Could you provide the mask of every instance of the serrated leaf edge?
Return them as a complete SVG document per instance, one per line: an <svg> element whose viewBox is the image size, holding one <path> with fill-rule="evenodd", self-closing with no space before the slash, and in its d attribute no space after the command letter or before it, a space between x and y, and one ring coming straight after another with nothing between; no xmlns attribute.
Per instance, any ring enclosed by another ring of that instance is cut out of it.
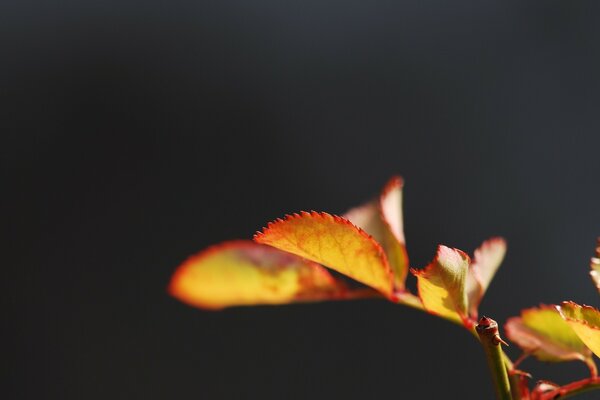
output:
<svg viewBox="0 0 600 400"><path fill-rule="evenodd" d="M581 305L572 301L564 301L559 305L554 306L558 311L563 319L566 321L568 321L582 324L590 328L590 329L600 331L600 327L589 324L587 321L583 320L575 319L565 316L562 311L561 307L566 305L578 307L584 309L590 309L600 314L600 310L592 306L584 304Z"/></svg>
<svg viewBox="0 0 600 400"><path fill-rule="evenodd" d="M438 257L439 251L442 246L458 252L464 257L465 256L470 268L471 263L471 259L469 255L465 252L457 248L452 247L439 244L436 248L436 254L433 260L425 267L420 269L410 268L410 272L416 277L421 276L427 273L430 268L433 268L434 263ZM464 326L470 329L474 324L469 315L469 308L468 297L467 295L466 314L462 315L457 311L455 311L460 318ZM434 311L430 311L429 309L425 308L426 311L431 314L443 318L447 318L442 315ZM422 303L424 304L422 298L419 286L417 284L418 296ZM452 300L455 307L454 300ZM465 289L466 291L466 284Z"/></svg>
<svg viewBox="0 0 600 400"><path fill-rule="evenodd" d="M390 299L394 299L394 285L393 272L390 265L382 245L376 241L373 237L361 228L355 225L347 219L337 215L324 212L319 212L313 210L309 211L302 211L295 213L287 214L283 217L267 223L267 225L253 235L253 241L260 243L260 238L268 233L276 225L297 219L308 218L318 218L331 221L349 226L356 230L359 234L372 243L377 251L379 257L381 258L386 274L389 275L390 285L389 293L384 294Z"/></svg>

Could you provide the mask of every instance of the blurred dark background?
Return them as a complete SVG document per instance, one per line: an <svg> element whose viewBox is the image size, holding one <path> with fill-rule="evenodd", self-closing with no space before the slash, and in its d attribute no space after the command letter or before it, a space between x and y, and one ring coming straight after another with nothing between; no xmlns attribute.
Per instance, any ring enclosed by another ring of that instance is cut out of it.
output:
<svg viewBox="0 0 600 400"><path fill-rule="evenodd" d="M412 266L425 266L440 242L472 252L488 236L505 235L510 252L482 304L481 311L502 322L525 307L569 299L598 306L600 299L588 277L588 261L600 230L600 32L597 2L457 1L286 2L278 1L69 1L24 1L3 3L0 10L0 94L2 245L2 297L4 321L3 399L262 399L493 398L490 378L479 346L468 334L446 322L397 305L374 301L230 309L219 313L195 310L170 298L164 290L174 269L187 256L222 239L248 238L267 222L289 212L312 209L340 213L374 196L392 173L405 176L405 226ZM584 364L543 365L529 360L522 367L539 377L565 382L586 375Z"/></svg>

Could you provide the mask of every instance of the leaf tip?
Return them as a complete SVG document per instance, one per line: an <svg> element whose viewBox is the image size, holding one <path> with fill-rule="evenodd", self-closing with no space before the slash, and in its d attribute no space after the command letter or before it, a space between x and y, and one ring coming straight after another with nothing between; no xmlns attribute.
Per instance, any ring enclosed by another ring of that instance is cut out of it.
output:
<svg viewBox="0 0 600 400"><path fill-rule="evenodd" d="M461 262L465 261L470 264L471 260L468 254L461 250L456 248L452 248L441 244L437 248L436 257L438 261L445 260L456 262Z"/></svg>
<svg viewBox="0 0 600 400"><path fill-rule="evenodd" d="M402 189L404 186L404 179L399 175L393 175L388 181L384 187L383 186L382 195L384 196L393 190L398 189Z"/></svg>

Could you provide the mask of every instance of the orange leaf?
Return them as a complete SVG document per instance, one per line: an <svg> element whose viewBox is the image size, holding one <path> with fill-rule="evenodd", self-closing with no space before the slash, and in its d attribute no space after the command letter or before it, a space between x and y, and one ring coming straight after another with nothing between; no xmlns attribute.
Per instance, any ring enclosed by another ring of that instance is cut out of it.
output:
<svg viewBox="0 0 600 400"><path fill-rule="evenodd" d="M439 245L435 259L423 270L411 270L417 276L419 296L426 310L431 313L470 327L468 316L466 285L467 273L470 262L468 255L459 250Z"/></svg>
<svg viewBox="0 0 600 400"><path fill-rule="evenodd" d="M486 240L474 253L474 259L469 268L466 285L469 304L469 313L473 319L477 319L478 313L478 309L480 302L496 272L502 262L506 252L506 243L503 238L497 237Z"/></svg>
<svg viewBox="0 0 600 400"><path fill-rule="evenodd" d="M262 304L281 304L300 301L313 301L343 298L347 297L346 285L336 279L324 268L317 264L288 253L249 241L230 241L213 246L187 259L174 273L168 291L176 298L188 304L207 309L219 309L223 307Z"/></svg>
<svg viewBox="0 0 600 400"><path fill-rule="evenodd" d="M257 232L254 238L256 242L270 245L284 251L292 253L324 265L378 290L389 298L393 295L393 277L383 248L369 235L346 219L325 213L314 212L289 215L270 223L262 232Z"/></svg>
<svg viewBox="0 0 600 400"><path fill-rule="evenodd" d="M395 288L401 291L405 290L405 283L409 265L408 258L404 243L402 208L402 190L403 182L400 177L393 177L383 189L378 201L372 201L362 206L350 210L343 216L354 224L367 232L384 248L394 275Z"/></svg>

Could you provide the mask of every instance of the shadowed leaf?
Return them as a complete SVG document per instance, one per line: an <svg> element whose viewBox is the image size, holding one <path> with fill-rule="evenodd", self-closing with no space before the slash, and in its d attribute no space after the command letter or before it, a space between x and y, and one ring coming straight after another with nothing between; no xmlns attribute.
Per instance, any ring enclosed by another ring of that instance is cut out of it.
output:
<svg viewBox="0 0 600 400"><path fill-rule="evenodd" d="M411 270L417 276L419 296L425 308L429 312L459 323L467 325L468 317L466 285L467 273L470 262L469 257L463 251L439 245L435 259L423 270Z"/></svg>
<svg viewBox="0 0 600 400"><path fill-rule="evenodd" d="M469 303L469 313L473 319L477 319L478 315L478 309L480 302L502 261L506 252L506 243L504 239L499 237L492 238L484 242L474 253L474 257L469 269L467 279L467 292Z"/></svg>
<svg viewBox="0 0 600 400"><path fill-rule="evenodd" d="M384 249L394 274L394 280L395 288L401 291L405 289L405 283L408 270L408 258L405 246L403 227L402 204L402 192L403 182L400 177L393 177L384 188L379 198L364 205L350 210L343 216L364 230L374 238Z"/></svg>
<svg viewBox="0 0 600 400"><path fill-rule="evenodd" d="M257 232L254 238L256 242L269 245L319 263L333 269L377 290L391 299L393 290L393 277L384 250L373 238L346 219L325 213L309 212L302 212L298 214L290 215L271 223L261 232Z"/></svg>
<svg viewBox="0 0 600 400"><path fill-rule="evenodd" d="M169 292L178 299L188 304L205 309L218 309L231 306L266 304L281 304L300 301L313 301L344 298L349 294L344 284L333 278L327 270L319 265L291 254L285 253L276 249L249 241L232 241L213 246L187 259L175 272L169 286Z"/></svg>
<svg viewBox="0 0 600 400"><path fill-rule="evenodd" d="M505 326L505 330L508 338L522 348L524 352L532 355L542 361L556 362L578 360L588 363L592 362L590 351L571 328L563 319L557 310L552 306L541 305L540 307L523 310L520 316L509 318Z"/></svg>
<svg viewBox="0 0 600 400"><path fill-rule="evenodd" d="M600 311L590 306L585 305L581 306L573 302L564 302L557 308L560 314L579 337L597 356L600 356Z"/></svg>

